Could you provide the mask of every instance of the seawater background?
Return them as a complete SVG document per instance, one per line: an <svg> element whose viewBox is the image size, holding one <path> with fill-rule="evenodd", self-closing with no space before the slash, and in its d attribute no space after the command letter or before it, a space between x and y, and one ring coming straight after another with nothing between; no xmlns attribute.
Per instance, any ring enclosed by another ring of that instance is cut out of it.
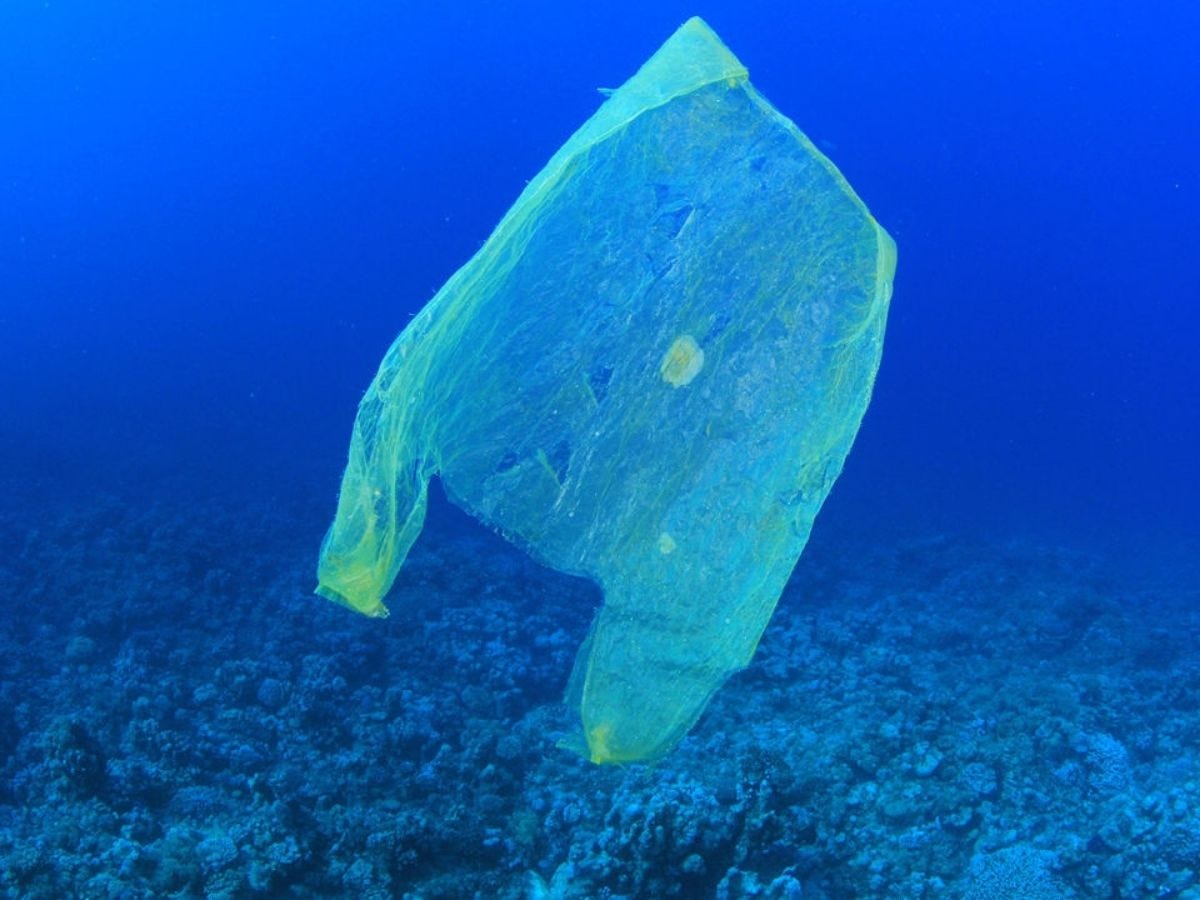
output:
<svg viewBox="0 0 1200 900"><path fill-rule="evenodd" d="M749 890L747 878L829 892L920 893L899 870L961 886L1011 858L1073 890L1189 890L1192 850L1161 851L1192 824L1194 758L1161 742L1195 735L1193 703L1162 693L1198 663L1159 634L1185 641L1194 627L1200 486L1195 253L1200 182L1200 13L1193 3L792 4L270 3L185 5L9 2L0 7L0 505L7 558L0 561L5 658L0 685L0 804L8 893L86 891L421 890L432 895L533 889L625 892ZM734 726L727 696L675 758L656 770L597 774L530 738L498 755L486 734L516 734L556 698L597 596L535 568L441 504L402 591L413 609L384 624L356 622L306 596L317 545L332 508L355 404L396 332L483 240L529 178L602 100L595 87L620 84L688 15L701 13L748 66L755 85L829 154L900 246L899 267L883 365L865 425L768 639L793 650L774 670L760 662L727 689L765 735ZM996 726L998 687L976 703L994 743L971 743L916 701L882 702L881 679L902 654L931 678L1008 683L979 659L1063 668L1026 686L1026 718ZM1073 761L1080 779L1028 776L1061 810L1040 827L1002 768L1015 740L1055 721L1062 732L1039 752L1050 773ZM793 694L798 683L869 726L868 746L898 709L897 748L849 752L851 725L833 726ZM916 778L934 806L847 818L834 799L865 784L899 795ZM792 788L746 800L764 746L785 760ZM437 819L446 847L491 847L446 859L396 824L396 815ZM959 802L960 773L976 763L996 770L1000 785ZM902 861L854 860L857 840L911 847ZM59 828L55 816L104 816L91 845ZM860 759L820 788L794 788L843 752ZM263 840L235 832L246 807L274 811ZM746 836L783 810L806 809L807 825L788 819L769 841ZM324 760L330 769L260 793L251 786ZM353 829L337 816L377 809L386 796L392 818ZM1122 836L1157 850L1162 872L1113 846ZM711 797L744 814L724 831L702 813ZM431 679L483 654L495 658L477 677ZM435 794L458 798L467 826L434 815ZM660 847L652 814L690 808ZM378 713L423 737L369 737ZM823 666L859 672L851 688L817 684ZM1053 714L1033 703L1051 682L1071 695ZM724 836L708 850L683 840L687 823ZM960 656L937 658L935 636L966 635ZM326 734L352 697L364 723ZM947 791L916 772L932 747ZM1085 823L1134 811L1103 838ZM476 777L490 763L508 780L484 791ZM922 843L911 830L968 815ZM199 806L174 799L185 787L214 793ZM820 736L798 747L792 721ZM688 779L685 803L661 787ZM780 845L767 859L736 848ZM194 759L164 746L208 747ZM993 635L1001 619L1028 627Z"/></svg>

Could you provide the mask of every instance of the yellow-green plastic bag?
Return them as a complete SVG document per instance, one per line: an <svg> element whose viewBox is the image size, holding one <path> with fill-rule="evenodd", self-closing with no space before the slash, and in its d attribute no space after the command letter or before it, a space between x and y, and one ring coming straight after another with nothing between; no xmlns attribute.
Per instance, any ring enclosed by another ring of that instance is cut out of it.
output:
<svg viewBox="0 0 1200 900"><path fill-rule="evenodd" d="M382 601L423 524L428 479L437 474L451 499L542 562L598 582L606 598L575 664L568 698L579 706L581 746L595 762L639 760L664 754L688 731L723 680L747 664L858 430L879 363L895 262L895 246L832 164L749 84L746 70L703 21L694 17L609 98L533 179L478 253L454 275L393 343L359 407L335 519L320 552L318 593L372 616L386 615Z"/></svg>

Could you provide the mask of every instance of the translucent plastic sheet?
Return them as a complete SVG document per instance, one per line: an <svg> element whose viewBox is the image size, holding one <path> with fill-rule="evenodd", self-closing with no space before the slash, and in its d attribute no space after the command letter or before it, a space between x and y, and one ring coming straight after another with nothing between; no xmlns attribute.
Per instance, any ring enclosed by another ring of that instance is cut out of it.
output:
<svg viewBox="0 0 1200 900"><path fill-rule="evenodd" d="M701 20L692 18L587 121L528 186L479 252L455 274L394 342L359 407L335 520L321 550L318 592L369 615L386 615L382 601L422 526L428 479L438 474L452 500L551 567L595 579L606 598L575 664L569 695L580 711L580 747L597 763L661 756L686 732L728 675L747 664L858 430L878 367L895 262L895 246L832 164L749 84L746 70Z"/></svg>

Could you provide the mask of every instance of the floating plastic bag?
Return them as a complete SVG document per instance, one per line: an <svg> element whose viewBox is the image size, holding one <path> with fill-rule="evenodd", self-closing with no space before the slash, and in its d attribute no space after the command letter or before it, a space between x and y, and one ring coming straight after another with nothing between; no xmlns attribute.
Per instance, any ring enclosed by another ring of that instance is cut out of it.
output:
<svg viewBox="0 0 1200 900"><path fill-rule="evenodd" d="M591 117L530 183L478 253L449 280L391 346L359 407L336 515L320 553L318 593L369 615L386 615L382 601L423 524L428 479L437 474L451 500L551 567L596 580L606 598L575 664L568 695L579 707L582 742L594 762L639 760L664 754L686 733L725 678L747 664L858 430L879 364L895 261L895 246L832 164L749 84L746 70L702 20L693 17Z"/></svg>

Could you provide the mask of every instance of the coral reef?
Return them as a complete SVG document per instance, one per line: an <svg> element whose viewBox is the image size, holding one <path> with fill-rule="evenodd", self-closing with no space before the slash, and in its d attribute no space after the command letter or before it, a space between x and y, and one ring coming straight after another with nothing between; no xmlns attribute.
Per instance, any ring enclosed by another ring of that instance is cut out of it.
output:
<svg viewBox="0 0 1200 900"><path fill-rule="evenodd" d="M677 751L654 765L597 767L556 746L571 724L560 695L600 594L592 585L545 570L439 502L382 622L357 617L311 595L312 554L326 510L300 501L257 509L216 496L191 502L185 521L174 506L94 499L29 522L0 521L11 548L0 570L0 895L11 897L355 896L360 897L915 897L1200 896L1200 667L1198 598L1125 585L1082 556L1030 543L931 538L868 544L818 529L750 668L733 679Z"/></svg>

